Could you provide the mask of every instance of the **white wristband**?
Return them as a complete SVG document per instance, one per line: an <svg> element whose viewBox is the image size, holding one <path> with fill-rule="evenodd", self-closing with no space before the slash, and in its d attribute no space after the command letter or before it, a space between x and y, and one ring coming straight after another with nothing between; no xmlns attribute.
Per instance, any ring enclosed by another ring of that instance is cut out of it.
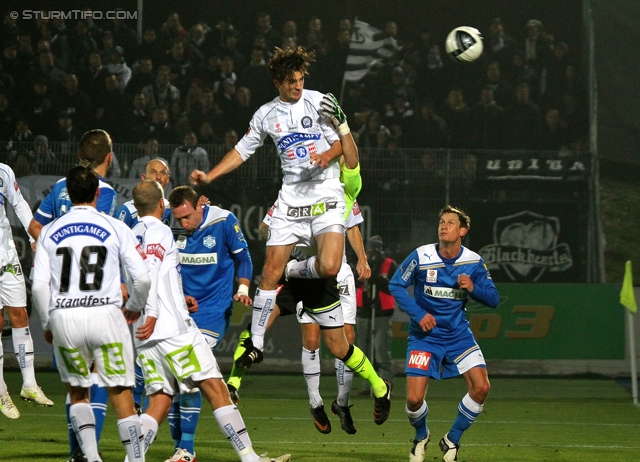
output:
<svg viewBox="0 0 640 462"><path fill-rule="evenodd" d="M347 122L345 120L345 122L339 125L338 127L338 131L341 136L344 136L351 132Z"/></svg>
<svg viewBox="0 0 640 462"><path fill-rule="evenodd" d="M237 295L241 295L248 296L248 292L249 288L246 284L240 284L237 291Z"/></svg>

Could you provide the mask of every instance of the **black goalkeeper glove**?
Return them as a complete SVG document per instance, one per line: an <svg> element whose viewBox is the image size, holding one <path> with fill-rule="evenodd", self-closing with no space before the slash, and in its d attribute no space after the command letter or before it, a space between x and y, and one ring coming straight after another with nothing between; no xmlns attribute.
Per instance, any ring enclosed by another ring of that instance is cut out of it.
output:
<svg viewBox="0 0 640 462"><path fill-rule="evenodd" d="M331 93L324 94L324 96L320 104L322 113L329 118L330 118L333 124L338 130L341 136L351 132L347 123L347 118L334 95Z"/></svg>

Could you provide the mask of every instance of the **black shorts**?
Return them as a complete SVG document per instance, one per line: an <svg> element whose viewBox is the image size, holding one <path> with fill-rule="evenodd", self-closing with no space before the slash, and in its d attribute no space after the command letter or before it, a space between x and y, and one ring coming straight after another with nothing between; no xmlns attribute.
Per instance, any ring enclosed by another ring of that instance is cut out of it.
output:
<svg viewBox="0 0 640 462"><path fill-rule="evenodd" d="M338 286L336 278L324 279L310 279L292 278L279 286L276 302L280 310L281 316L293 314L297 314L296 308L297 302L302 302L305 309L309 311L323 310L339 303L340 299Z"/></svg>

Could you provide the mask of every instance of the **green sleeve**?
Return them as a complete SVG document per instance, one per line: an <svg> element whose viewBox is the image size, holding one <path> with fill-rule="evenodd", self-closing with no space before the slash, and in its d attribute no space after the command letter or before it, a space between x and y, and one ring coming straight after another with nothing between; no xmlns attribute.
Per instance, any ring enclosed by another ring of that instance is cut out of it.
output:
<svg viewBox="0 0 640 462"><path fill-rule="evenodd" d="M340 178L344 186L345 202L345 220L346 220L362 187L362 179L360 173L360 166L359 164L353 169L348 169L344 164L342 168Z"/></svg>

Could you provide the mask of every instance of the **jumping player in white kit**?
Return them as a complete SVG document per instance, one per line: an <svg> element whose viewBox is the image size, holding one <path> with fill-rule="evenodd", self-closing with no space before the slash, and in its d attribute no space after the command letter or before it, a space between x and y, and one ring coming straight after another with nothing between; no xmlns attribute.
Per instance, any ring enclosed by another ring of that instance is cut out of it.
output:
<svg viewBox="0 0 640 462"><path fill-rule="evenodd" d="M304 89L304 80L315 54L305 52L303 47L284 50L278 48L267 65L273 82L279 93L278 97L260 107L253 116L247 132L234 148L208 173L194 169L189 179L192 184L206 184L242 165L263 143L268 134L277 147L283 173L283 182L273 216L261 281L254 298L251 332L252 342L250 352L257 360L261 360L266 326L275 303L277 285L295 245L309 242L313 236L318 244L317 258L311 270L317 277L328 278L335 277L340 269L344 244L344 195L340 179L340 167L337 157L343 152L338 132L321 112L322 93Z"/></svg>

